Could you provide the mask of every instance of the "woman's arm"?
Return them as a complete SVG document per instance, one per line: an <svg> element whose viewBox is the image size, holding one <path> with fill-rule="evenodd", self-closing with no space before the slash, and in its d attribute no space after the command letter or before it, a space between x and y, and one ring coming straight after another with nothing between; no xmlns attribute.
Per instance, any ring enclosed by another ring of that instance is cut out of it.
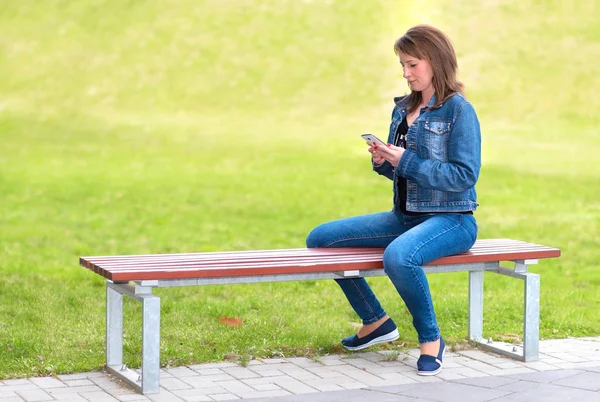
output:
<svg viewBox="0 0 600 402"><path fill-rule="evenodd" d="M421 159L415 152L406 150L399 161L396 173L424 187L447 192L462 192L474 186L478 178L481 165L481 137L479 121L471 104L465 101L458 108L456 118L448 142L448 162L432 159Z"/></svg>

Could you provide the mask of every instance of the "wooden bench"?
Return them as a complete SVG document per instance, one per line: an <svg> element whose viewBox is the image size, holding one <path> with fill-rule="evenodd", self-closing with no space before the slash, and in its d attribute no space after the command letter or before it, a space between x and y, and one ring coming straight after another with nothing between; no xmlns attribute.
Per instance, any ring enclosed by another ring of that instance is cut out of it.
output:
<svg viewBox="0 0 600 402"><path fill-rule="evenodd" d="M319 249L297 249L179 254L82 257L79 264L106 278L106 369L145 394L159 392L160 360L160 298L152 293L152 288L167 287L288 281L380 276L385 275L382 266L383 249L363 248L323 248ZM468 334L470 338L487 349L525 361L538 360L540 291L539 275L528 272L528 265L537 263L539 259L560 257L559 249L507 239L478 240L469 252L436 260L424 267L426 273L468 271L469 275L469 303ZM483 276L486 271L524 280L524 333L522 346L483 339ZM123 329L123 294L142 302L142 375L129 369L122 363ZM504 267L499 264L504 261L514 262L514 267Z"/></svg>

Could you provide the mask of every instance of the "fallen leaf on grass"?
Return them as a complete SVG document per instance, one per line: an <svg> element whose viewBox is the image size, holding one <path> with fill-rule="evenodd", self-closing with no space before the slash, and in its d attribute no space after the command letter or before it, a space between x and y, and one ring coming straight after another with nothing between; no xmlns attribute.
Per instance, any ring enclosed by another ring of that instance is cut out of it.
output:
<svg viewBox="0 0 600 402"><path fill-rule="evenodd" d="M219 318L219 321L223 324L231 327L235 327L243 325L242 319L238 317L234 318L230 318L230 317L225 316Z"/></svg>

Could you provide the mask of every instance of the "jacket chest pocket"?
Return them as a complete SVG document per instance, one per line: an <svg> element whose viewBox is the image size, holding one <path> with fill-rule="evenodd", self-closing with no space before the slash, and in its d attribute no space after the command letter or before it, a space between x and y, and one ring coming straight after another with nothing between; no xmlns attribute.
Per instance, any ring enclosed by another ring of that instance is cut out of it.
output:
<svg viewBox="0 0 600 402"><path fill-rule="evenodd" d="M443 119L427 119L424 124L424 142L427 149L427 153L430 158L443 161L447 161L448 155L448 145L451 129L451 121Z"/></svg>

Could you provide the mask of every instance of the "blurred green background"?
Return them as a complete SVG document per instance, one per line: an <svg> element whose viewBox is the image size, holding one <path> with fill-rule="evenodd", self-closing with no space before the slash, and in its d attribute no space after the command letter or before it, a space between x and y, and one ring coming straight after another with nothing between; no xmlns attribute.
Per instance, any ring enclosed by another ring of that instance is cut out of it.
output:
<svg viewBox="0 0 600 402"><path fill-rule="evenodd" d="M450 34L458 54L461 78L482 122L484 164L478 186L480 238L514 238L561 248L564 256L532 268L542 275L541 334L542 338L600 335L600 168L597 161L600 150L600 46L600 4L596 1L439 0L410 1L314 0L2 0L0 12L0 378L97 370L104 362L104 283L100 277L78 266L78 256L304 247L305 234L325 220L391 209L391 182L373 173L360 133L386 135L393 97L408 91L392 47L395 39L416 23L430 23ZM354 332L358 319L333 281L159 289L162 300L161 365L176 365L233 358L321 355L340 352L339 339ZM521 333L522 283L486 274L484 335L518 342ZM462 273L430 276L439 322L446 339L455 344L465 343L467 327L467 275ZM401 340L389 348L416 345L416 335L404 305L386 277L370 280L386 309L400 326ZM140 365L140 311L137 303L126 301L125 360L129 366ZM241 317L245 325L233 329L218 323L221 316Z"/></svg>

